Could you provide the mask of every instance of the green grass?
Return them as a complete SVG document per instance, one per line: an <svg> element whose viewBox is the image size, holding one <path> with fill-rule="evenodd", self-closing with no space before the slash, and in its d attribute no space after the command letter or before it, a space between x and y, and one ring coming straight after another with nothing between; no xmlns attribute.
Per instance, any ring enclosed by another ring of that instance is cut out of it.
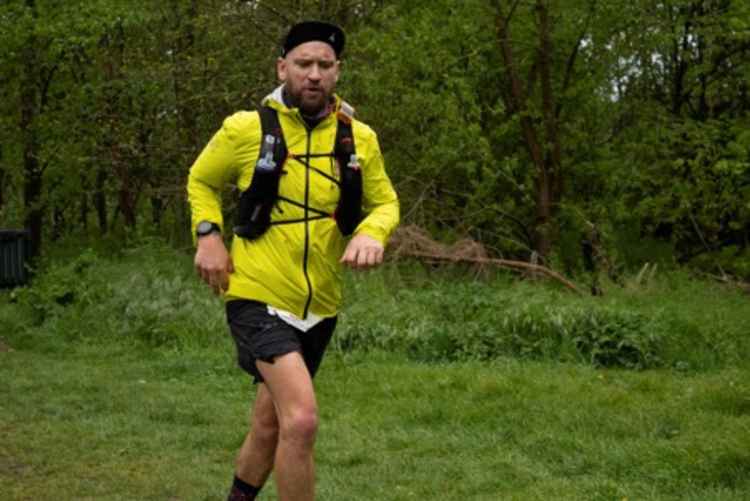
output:
<svg viewBox="0 0 750 501"><path fill-rule="evenodd" d="M664 371L597 370L592 367L506 360L490 363L416 364L398 356L373 352L367 355L331 355L317 381L322 421L317 451L320 499L355 500L450 499L454 500L643 499L741 500L750 492L750 390L747 370L734 369L685 377ZM0 490L6 499L34 499L42 492L54 493L55 499L144 499L219 500L226 491L234 454L242 439L250 390L248 380L234 369L227 342L211 351L150 353L129 344L78 346L41 353L21 349L0 354ZM266 499L276 499L271 488Z"/></svg>
<svg viewBox="0 0 750 501"><path fill-rule="evenodd" d="M639 285L629 281L623 286L609 284L604 297L578 296L545 283L513 280L503 275L486 280L472 280L430 271L417 267L389 267L367 275L351 276L348 289L349 304L342 315L337 341L340 347L363 349L375 348L408 353L414 360L437 361L486 360L509 355L525 359L583 363L607 367L650 368L670 367L689 372L717 369L728 366L744 366L750 355L750 338L747 327L750 322L750 306L747 295L719 284L691 279L687 273L676 270L665 272L652 282Z"/></svg>
<svg viewBox="0 0 750 501"><path fill-rule="evenodd" d="M318 500L750 500L750 371L747 367L748 297L673 271L646 285L609 288L606 298L578 298L552 287L500 277L475 282L457 274L390 266L379 272L348 276L348 304L334 345L316 381L322 423L317 446ZM244 436L252 386L234 364L232 343L224 327L220 305L191 275L190 258L161 247L147 247L110 260L89 252L65 264L54 263L30 288L0 295L0 499L223 500L231 477L234 456ZM606 367L577 350L570 337L580 319L598 319L614 328L592 327L605 335L623 336L617 329L629 328L632 343L642 343L640 336L653 336L653 345L641 344L660 361L640 370ZM436 350L424 338L452 347L462 332L468 335L460 356ZM511 337L496 324L507 316L519 319ZM261 499L277 499L270 484ZM544 345L545 335L558 340Z"/></svg>

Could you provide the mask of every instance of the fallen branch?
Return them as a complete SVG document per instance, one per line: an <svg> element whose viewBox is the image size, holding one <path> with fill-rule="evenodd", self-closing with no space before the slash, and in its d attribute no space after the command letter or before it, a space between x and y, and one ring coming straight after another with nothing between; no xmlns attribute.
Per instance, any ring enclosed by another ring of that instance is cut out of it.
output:
<svg viewBox="0 0 750 501"><path fill-rule="evenodd" d="M401 254L413 257L429 259L439 261L445 261L455 263L467 263L483 265L494 265L515 270L528 271L544 275L561 283L566 287L579 294L583 292L573 283L558 273L544 266L532 264L520 261L492 258L474 258L462 257L440 256L424 252L412 251L412 252Z"/></svg>
<svg viewBox="0 0 750 501"><path fill-rule="evenodd" d="M493 258L488 257L484 248L479 242L468 239L463 239L450 246L437 242L430 237L425 230L413 225L409 225L399 229L394 236L390 244L391 254L395 257L414 257L428 261L437 262L466 263L480 265L492 265L510 269L516 271L528 272L541 275L559 282L569 289L579 294L584 294L575 284L558 273L544 266L521 261Z"/></svg>
<svg viewBox="0 0 750 501"><path fill-rule="evenodd" d="M723 284L738 288L745 293L750 293L750 283L748 283L736 278L733 278L729 275L725 274L722 276L715 275L710 273L704 273L705 276Z"/></svg>

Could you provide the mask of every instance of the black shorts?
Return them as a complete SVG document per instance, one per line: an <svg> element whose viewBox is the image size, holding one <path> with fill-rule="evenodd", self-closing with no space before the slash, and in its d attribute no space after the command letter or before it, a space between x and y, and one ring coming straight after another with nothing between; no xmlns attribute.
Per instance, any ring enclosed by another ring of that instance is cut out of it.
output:
<svg viewBox="0 0 750 501"><path fill-rule="evenodd" d="M241 368L254 377L254 382L262 382L263 379L256 366L256 360L272 363L276 357L296 351L301 353L312 378L316 373L336 325L337 317L326 318L306 332L299 330L288 324L278 317L269 313L266 304L250 300L233 300L226 303L227 320L237 349L238 362Z"/></svg>

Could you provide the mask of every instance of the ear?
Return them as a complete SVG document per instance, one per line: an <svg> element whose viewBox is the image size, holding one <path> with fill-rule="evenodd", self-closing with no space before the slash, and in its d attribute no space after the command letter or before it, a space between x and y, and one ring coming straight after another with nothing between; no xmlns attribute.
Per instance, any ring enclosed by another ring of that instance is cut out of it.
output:
<svg viewBox="0 0 750 501"><path fill-rule="evenodd" d="M338 82L340 76L341 68L341 61L337 59L336 63L335 82Z"/></svg>
<svg viewBox="0 0 750 501"><path fill-rule="evenodd" d="M282 82L286 81L287 75L287 63L285 58L279 57L276 65L277 75L278 79Z"/></svg>

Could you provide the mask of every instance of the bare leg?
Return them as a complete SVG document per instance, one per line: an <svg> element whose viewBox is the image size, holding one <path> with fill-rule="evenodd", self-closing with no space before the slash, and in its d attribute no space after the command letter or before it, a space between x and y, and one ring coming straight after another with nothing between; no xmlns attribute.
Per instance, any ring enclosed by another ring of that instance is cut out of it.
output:
<svg viewBox="0 0 750 501"><path fill-rule="evenodd" d="M293 352L276 358L272 365L258 360L257 364L275 406L279 432L274 463L275 475L280 501L314 501L314 469L313 450L318 424L317 405L312 381L303 359L299 353Z"/></svg>
<svg viewBox="0 0 750 501"><path fill-rule="evenodd" d="M249 484L259 488L264 485L273 467L277 444L279 427L273 400L265 384L261 383L258 386L250 420L250 429L239 452L236 462L236 475L242 480Z"/></svg>

